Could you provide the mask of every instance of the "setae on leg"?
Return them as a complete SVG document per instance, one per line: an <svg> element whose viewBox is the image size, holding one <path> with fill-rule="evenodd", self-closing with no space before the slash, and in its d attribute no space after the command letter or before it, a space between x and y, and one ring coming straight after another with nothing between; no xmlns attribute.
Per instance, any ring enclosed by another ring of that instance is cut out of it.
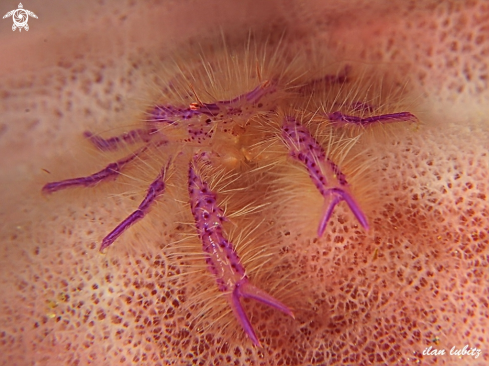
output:
<svg viewBox="0 0 489 366"><path fill-rule="evenodd" d="M91 175L83 177L73 178L55 182L51 182L44 185L42 189L42 193L52 193L63 189L80 186L86 187L93 186L100 182L109 178L113 178L119 175L121 170L129 163L146 150L148 146L143 147L128 156L108 165L103 169Z"/></svg>
<svg viewBox="0 0 489 366"><path fill-rule="evenodd" d="M207 257L206 261L210 271L215 277L220 290L229 293L228 300L235 315L248 336L257 347L261 345L240 302L241 298L250 298L277 309L294 318L292 311L285 305L262 290L251 284L233 246L225 237L222 222L226 220L223 209L217 203L217 196L199 174L198 169L200 164L210 164L205 153L195 154L189 166L188 188L192 213L194 217L197 231Z"/></svg>
<svg viewBox="0 0 489 366"><path fill-rule="evenodd" d="M151 206L158 197L164 193L166 186L165 181L171 161L163 168L156 178L151 184L148 189L145 197L136 210L133 212L125 219L102 240L100 252L109 246L124 232L131 226L143 218L148 213Z"/></svg>
<svg viewBox="0 0 489 366"><path fill-rule="evenodd" d="M325 200L325 204L323 217L318 228L318 237L322 235L336 205L342 201L346 202L361 225L368 230L368 223L364 214L349 192L346 177L341 171L339 167L327 156L323 148L311 135L309 131L294 118L290 116L285 116L282 127L282 140L290 151L290 155L297 160L303 163L308 171L310 177Z"/></svg>

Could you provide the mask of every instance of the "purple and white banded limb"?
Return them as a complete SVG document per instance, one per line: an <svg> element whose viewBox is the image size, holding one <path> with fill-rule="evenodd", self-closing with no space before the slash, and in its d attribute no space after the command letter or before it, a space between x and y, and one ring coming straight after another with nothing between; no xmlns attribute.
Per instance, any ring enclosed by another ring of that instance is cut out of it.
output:
<svg viewBox="0 0 489 366"><path fill-rule="evenodd" d="M158 197L163 194L166 186L165 182L169 168L173 161L171 158L167 165L163 168L155 179L150 185L148 189L145 197L137 209L133 212L103 239L101 244L100 251L108 247L131 226L143 218L149 212L150 208ZM45 184L42 189L43 193L52 193L61 190L81 186L86 187L93 186L105 180L117 177L123 168L148 149L150 145L146 145L128 156L108 165L103 169L98 172L88 176L69 179ZM158 146L167 142L163 141L153 145Z"/></svg>
<svg viewBox="0 0 489 366"><path fill-rule="evenodd" d="M222 223L226 220L223 209L217 203L217 194L211 190L207 182L205 182L199 174L199 168L206 164L210 164L207 153L196 153L189 165L188 186L191 210L195 221L196 229L206 254L206 262L210 271L215 277L220 290L228 293L228 300L235 315L246 333L255 345L259 347L260 343L246 314L241 304L241 298L249 298L275 308L294 318L292 311L285 305L262 290L251 284L236 252L232 243L226 239Z"/></svg>
<svg viewBox="0 0 489 366"><path fill-rule="evenodd" d="M162 168L160 172L153 182L151 183L143 200L135 211L134 211L108 234L103 238L100 249L102 251L109 246L131 226L140 220L144 218L157 198L165 192L167 175L173 160L171 158L166 166Z"/></svg>
<svg viewBox="0 0 489 366"><path fill-rule="evenodd" d="M367 230L369 226L365 215L359 206L350 194L345 174L340 169L326 154L323 148L312 136L306 127L305 127L293 117L285 115L282 126L282 140L288 148L292 157L302 163L306 168L311 179L325 200L323 212L323 216L318 227L318 236L321 237L331 216L336 205L342 201L345 201L361 225Z"/></svg>
<svg viewBox="0 0 489 366"><path fill-rule="evenodd" d="M51 193L68 188L83 186L84 187L94 186L102 181L112 178L116 178L120 173L123 168L146 150L147 150L148 146L144 146L128 156L121 159L113 163L108 164L105 168L95 173L88 176L68 179L60 181L52 182L45 184L42 189L42 193Z"/></svg>
<svg viewBox="0 0 489 366"><path fill-rule="evenodd" d="M402 112L378 115L371 116L367 117L363 117L345 114L339 111L326 114L331 123L337 125L349 125L366 127L375 124L381 124L399 122L416 122L418 121L417 117L413 114L409 112Z"/></svg>
<svg viewBox="0 0 489 366"><path fill-rule="evenodd" d="M108 151L117 150L121 145L128 144L133 144L139 142L144 142L146 143L150 141L152 136L150 136L158 131L154 129L134 129L117 136L113 136L109 138L103 138L89 131L85 131L83 135L91 142L94 146L103 151Z"/></svg>

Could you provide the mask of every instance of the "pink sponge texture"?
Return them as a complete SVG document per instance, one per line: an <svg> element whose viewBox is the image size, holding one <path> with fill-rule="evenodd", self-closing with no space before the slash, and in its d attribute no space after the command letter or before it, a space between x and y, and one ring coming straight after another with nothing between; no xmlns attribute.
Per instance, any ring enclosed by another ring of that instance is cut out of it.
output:
<svg viewBox="0 0 489 366"><path fill-rule="evenodd" d="M131 47L113 46L119 52L74 54L49 66L1 74L0 111L7 122L0 121L1 190L0 231L0 365L130 365L195 365L412 364L481 365L489 363L488 338L489 169L488 78L488 7L485 1L451 2L414 8L400 1L388 6L380 2L350 2L348 11L335 4L322 8L324 2L311 2L307 8L293 1L287 10L272 2L275 24L286 24L297 39L312 36L325 42L339 60L351 59L377 63L394 62L394 77L410 76L411 96L423 122L419 129L405 128L366 139L360 146L372 177L367 186L376 188L364 202L373 202L366 208L371 229L365 234L346 207L339 205L323 237L317 241L306 229L271 224L275 238L274 256L255 274L254 283L292 307L296 321L252 302L244 304L264 347L259 350L231 326L221 330L233 317L207 318L206 313L217 315L192 298L199 292L212 287L212 278L203 276L202 281L189 281L194 249L163 248L165 243L177 241L185 223L180 204L175 206L176 221L158 223L158 214L129 237L128 243L155 236L157 241L142 246L126 245L104 256L98 252L99 240L131 211L138 200L127 199L127 185L76 194L62 194L46 201L38 192L46 178L39 171L45 167L55 179L83 171L89 173L99 158L94 151L80 157L76 152L89 150L79 139L83 131L132 125L139 96L154 76L151 71L163 56L153 46L159 39L128 37ZM480 357L430 356L421 354L427 346L448 350L467 346L481 349ZM146 13L129 2L122 23L141 25ZM154 13L170 18L167 6L153 4ZM105 25L102 29L112 32L93 11L87 21ZM301 17L319 25L313 31ZM210 320L195 322L196 315ZM156 176L153 169L144 180Z"/></svg>

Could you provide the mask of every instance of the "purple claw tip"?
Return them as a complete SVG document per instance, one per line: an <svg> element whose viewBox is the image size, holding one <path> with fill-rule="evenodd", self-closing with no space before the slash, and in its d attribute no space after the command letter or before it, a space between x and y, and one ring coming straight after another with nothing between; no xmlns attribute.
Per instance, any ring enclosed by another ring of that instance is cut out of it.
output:
<svg viewBox="0 0 489 366"><path fill-rule="evenodd" d="M244 278L236 284L236 286L232 294L231 304L234 312L246 333L252 341L255 346L262 347L257 337L247 316L244 311L240 302L240 298L246 298L255 300L274 308L290 316L295 319L294 315L288 307L264 291L256 287L250 283Z"/></svg>
<svg viewBox="0 0 489 366"><path fill-rule="evenodd" d="M333 188L329 190L329 194L335 197L327 196L325 204L327 205L324 213L318 228L318 237L322 236L325 230L327 224L332 215L334 209L337 204L341 201L345 201L356 218L365 230L369 229L368 221L365 215L353 198L347 192L340 188Z"/></svg>
<svg viewBox="0 0 489 366"><path fill-rule="evenodd" d="M44 194L48 194L52 193L52 191L50 187L50 186L49 182L48 184L44 185L41 190L42 193Z"/></svg>
<svg viewBox="0 0 489 366"><path fill-rule="evenodd" d="M103 240L100 247L99 251L101 252L105 250L103 249L105 249L113 243L109 242L105 241L107 240Z"/></svg>

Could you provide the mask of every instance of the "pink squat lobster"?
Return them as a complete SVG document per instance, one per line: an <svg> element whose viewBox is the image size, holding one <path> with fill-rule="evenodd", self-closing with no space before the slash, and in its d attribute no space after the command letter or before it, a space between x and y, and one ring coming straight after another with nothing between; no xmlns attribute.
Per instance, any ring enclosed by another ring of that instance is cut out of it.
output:
<svg viewBox="0 0 489 366"><path fill-rule="evenodd" d="M171 137L171 129L177 129L180 133L184 128L188 137L178 143L196 144L209 147L209 143L216 131L228 133L234 121L249 121L252 116L262 113L276 115L278 87L275 82L265 81L249 92L228 100L211 103L192 103L188 106L156 105L149 113L150 118L145 129L132 130L122 135L104 139L89 132L84 134L95 146L102 150L115 150L122 144L142 142L146 144L128 156L108 165L100 171L88 176L47 183L42 190L45 194L68 188L80 186L89 187L119 175L126 165L142 155L149 147L167 143L166 139ZM203 246L208 267L215 277L219 289L228 294L228 300L236 317L255 346L261 345L240 302L241 298L253 299L275 308L292 317L293 313L288 307L262 290L251 284L232 243L227 240L221 223L225 220L223 211L218 204L218 195L212 191L199 173L200 167L210 164L208 152L196 152L189 163L188 180L189 203L195 222L195 227ZM282 122L281 139L288 148L292 157L304 165L311 179L325 200L325 209L318 228L318 236L322 235L336 205L341 201L345 201L361 225L368 230L368 220L349 192L347 179L338 166L328 157L320 144L313 138L308 129L293 117L285 116ZM164 194L168 172L171 163L169 162L149 186L145 197L136 210L132 213L107 235L103 238L100 250L107 248L131 226L146 216L155 200ZM337 111L324 116L333 124L350 124L364 126L379 122L415 120L415 116L408 112L404 112L360 118ZM326 83L346 83L348 78L344 75L323 78ZM312 84L298 88L299 92L319 82L315 80ZM162 137L161 125L165 126L164 143Z"/></svg>
<svg viewBox="0 0 489 366"><path fill-rule="evenodd" d="M228 293L228 300L235 315L254 344L260 346L259 341L240 302L240 297L254 299L279 310L290 316L295 317L288 307L265 292L254 286L250 283L238 256L232 245L224 236L223 229L221 223L226 220L223 209L217 205L217 195L209 189L208 184L202 180L197 172L200 164L209 164L207 153L195 154L190 163L188 177L188 187L191 210L195 220L196 228L204 250L207 254L206 262L211 273L216 277L216 281L220 290Z"/></svg>

